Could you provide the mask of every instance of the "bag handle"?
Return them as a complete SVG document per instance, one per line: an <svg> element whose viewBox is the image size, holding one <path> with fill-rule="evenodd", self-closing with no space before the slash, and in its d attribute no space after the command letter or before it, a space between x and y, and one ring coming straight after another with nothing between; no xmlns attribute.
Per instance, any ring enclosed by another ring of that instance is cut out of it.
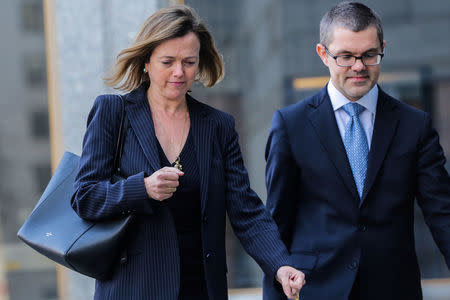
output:
<svg viewBox="0 0 450 300"><path fill-rule="evenodd" d="M120 98L122 102L122 108L121 121L119 129L119 135L117 141L115 154L113 168L119 175L121 171L120 164L120 163L122 156L123 148L125 137L125 133L128 127L129 121L128 117L126 116L125 105L126 107L126 102L123 96L119 95Z"/></svg>

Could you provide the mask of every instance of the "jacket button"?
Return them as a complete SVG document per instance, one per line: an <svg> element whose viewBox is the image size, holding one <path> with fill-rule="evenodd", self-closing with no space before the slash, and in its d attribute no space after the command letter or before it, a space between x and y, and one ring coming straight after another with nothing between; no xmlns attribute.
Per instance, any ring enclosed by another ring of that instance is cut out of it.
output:
<svg viewBox="0 0 450 300"><path fill-rule="evenodd" d="M206 224L207 224L208 220L208 218L209 217L205 216L203 218L203 223Z"/></svg>
<svg viewBox="0 0 450 300"><path fill-rule="evenodd" d="M349 269L351 270L355 270L358 266L358 265L357 261L352 261L348 266Z"/></svg>
<svg viewBox="0 0 450 300"><path fill-rule="evenodd" d="M211 254L210 253L206 253L205 257L207 258L205 259L209 259L211 256Z"/></svg>
<svg viewBox="0 0 450 300"><path fill-rule="evenodd" d="M360 223L359 225L358 223L358 230L362 232L365 232L367 229L366 225Z"/></svg>

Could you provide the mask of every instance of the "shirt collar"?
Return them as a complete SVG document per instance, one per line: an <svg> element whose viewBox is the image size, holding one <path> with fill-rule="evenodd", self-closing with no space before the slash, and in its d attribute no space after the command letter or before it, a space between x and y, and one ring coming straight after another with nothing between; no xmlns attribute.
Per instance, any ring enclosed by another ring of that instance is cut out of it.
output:
<svg viewBox="0 0 450 300"><path fill-rule="evenodd" d="M366 94L355 102L363 106L370 112L375 115L376 113L376 109L378 97L379 90L378 85L374 85L374 87ZM343 95L333 84L331 80L327 84L327 89L334 111L339 109L347 103L352 102Z"/></svg>

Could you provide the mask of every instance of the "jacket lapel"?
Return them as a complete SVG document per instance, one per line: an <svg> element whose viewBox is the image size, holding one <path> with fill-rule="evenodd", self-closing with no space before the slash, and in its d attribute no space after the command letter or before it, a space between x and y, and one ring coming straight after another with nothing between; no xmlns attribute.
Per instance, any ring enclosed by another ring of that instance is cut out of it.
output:
<svg viewBox="0 0 450 300"><path fill-rule="evenodd" d="M154 126L151 116L150 108L147 100L146 93L147 88L144 84L137 89L128 94L126 98L130 103L126 107L127 114L131 125L134 131L146 157L150 165L154 172L161 168L158 150L156 144L156 138Z"/></svg>
<svg viewBox="0 0 450 300"><path fill-rule="evenodd" d="M312 110L309 115L309 118L326 151L348 189L355 199L360 199L359 197L350 166L338 127L336 121L335 116L327 90L326 86L310 104Z"/></svg>
<svg viewBox="0 0 450 300"><path fill-rule="evenodd" d="M376 119L375 119L373 135L371 145L371 149L369 153L368 166L362 199L362 203L364 201L370 189L383 162L398 126L398 117L395 113L396 102L392 99L380 89L377 106Z"/></svg>
<svg viewBox="0 0 450 300"><path fill-rule="evenodd" d="M193 134L195 146L200 179L201 207L203 216L205 211L208 195L208 183L211 160L211 155L213 138L212 133L213 133L214 123L208 115L208 114L198 101L187 95L188 104L190 112L191 128Z"/></svg>

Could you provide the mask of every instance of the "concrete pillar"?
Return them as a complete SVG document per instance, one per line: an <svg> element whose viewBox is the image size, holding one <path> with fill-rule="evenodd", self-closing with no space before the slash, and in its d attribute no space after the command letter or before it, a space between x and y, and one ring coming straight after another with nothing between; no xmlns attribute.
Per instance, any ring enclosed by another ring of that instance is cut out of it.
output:
<svg viewBox="0 0 450 300"><path fill-rule="evenodd" d="M8 291L8 285L5 274L5 265L4 261L3 244L2 233L0 229L0 300L9 300Z"/></svg>
<svg viewBox="0 0 450 300"><path fill-rule="evenodd" d="M159 8L179 1L157 0L134 0L130 3L119 0L91 0L69 1L44 0L44 7L49 95L50 126L52 163L54 169L65 150L80 154L87 116L95 98L99 94L116 92L103 84L102 78L111 68L118 53L132 42L144 20ZM92 299L94 288L94 280L71 271L63 267L58 267L58 283L59 299L69 300L82 299Z"/></svg>

